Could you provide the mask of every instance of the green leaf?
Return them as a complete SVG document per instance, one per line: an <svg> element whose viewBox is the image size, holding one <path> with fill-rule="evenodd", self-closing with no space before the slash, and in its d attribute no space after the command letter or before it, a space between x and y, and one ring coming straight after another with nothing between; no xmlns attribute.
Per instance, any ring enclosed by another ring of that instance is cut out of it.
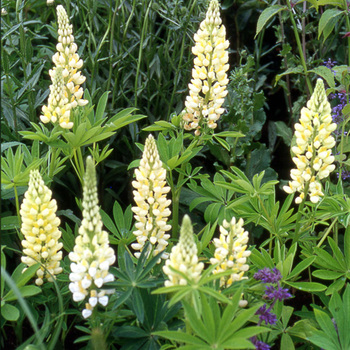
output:
<svg viewBox="0 0 350 350"><path fill-rule="evenodd" d="M293 74L303 74L304 72L303 67L300 65L296 67L289 68L283 73L276 75L276 79L275 84L276 85L281 78L286 75Z"/></svg>
<svg viewBox="0 0 350 350"><path fill-rule="evenodd" d="M285 144L289 147L291 144L291 142L293 135L291 128L284 122L282 121L275 121L277 122L272 122L275 124L276 128L276 135L282 137L283 140Z"/></svg>
<svg viewBox="0 0 350 350"><path fill-rule="evenodd" d="M309 257L297 264L297 265L291 272L287 277L287 279L291 279L297 276L309 266L313 263L316 258L317 257L311 256L313 257Z"/></svg>
<svg viewBox="0 0 350 350"><path fill-rule="evenodd" d="M155 335L168 339L173 340L179 342L195 345L200 347L197 349L204 349L208 348L208 345L204 342L197 338L189 334L184 333L179 331L158 331L151 334Z"/></svg>
<svg viewBox="0 0 350 350"><path fill-rule="evenodd" d="M327 295L333 295L335 293L339 292L339 290L341 290L345 284L345 278L340 278L331 284L327 289L325 293Z"/></svg>
<svg viewBox="0 0 350 350"><path fill-rule="evenodd" d="M349 269L350 271L350 226L348 226L345 232L344 237L344 251L345 259L348 271Z"/></svg>
<svg viewBox="0 0 350 350"><path fill-rule="evenodd" d="M310 341L314 344L320 347L324 350L338 350L339 348L334 345L334 344L328 335L321 331L317 330L316 329L313 333L308 339Z"/></svg>
<svg viewBox="0 0 350 350"><path fill-rule="evenodd" d="M334 74L332 71L332 70L325 66L320 66L318 67L317 67L308 71L308 73L312 72L318 75L324 79L325 79L330 88L335 88L335 85Z"/></svg>
<svg viewBox="0 0 350 350"><path fill-rule="evenodd" d="M8 216L6 217L2 217L1 220L1 231L12 230L20 227L20 223L18 217L16 216Z"/></svg>
<svg viewBox="0 0 350 350"><path fill-rule="evenodd" d="M6 320L11 321L17 321L20 315L20 313L18 309L14 306L6 303L6 304L1 307L1 314Z"/></svg>
<svg viewBox="0 0 350 350"><path fill-rule="evenodd" d="M320 283L314 282L293 282L285 281L286 284L299 290L310 292L319 292L324 291L327 287L324 285Z"/></svg>
<svg viewBox="0 0 350 350"><path fill-rule="evenodd" d="M295 349L293 341L290 336L286 333L282 333L281 341L281 345L280 349L283 350L295 350Z"/></svg>
<svg viewBox="0 0 350 350"><path fill-rule="evenodd" d="M19 291L20 291L23 298L32 296L40 293L41 292L41 288L38 287L33 285L28 285L30 286L25 286L19 287ZM15 295L13 291L9 291L4 298L4 300L9 301L17 300L17 296Z"/></svg>
<svg viewBox="0 0 350 350"><path fill-rule="evenodd" d="M29 267L27 267L24 263L20 263L16 268L12 275L12 277L18 288L25 285L35 274L39 267L39 263L37 263ZM23 269L26 268L24 272Z"/></svg>
<svg viewBox="0 0 350 350"><path fill-rule="evenodd" d="M315 270L317 271L313 271L312 274L314 277L326 280L332 280L337 279L343 275L343 273L339 272L332 271L326 270Z"/></svg>
<svg viewBox="0 0 350 350"><path fill-rule="evenodd" d="M240 137L244 137L245 135L239 132L231 131L222 131L224 132L217 133L212 136L217 137L230 137L235 138Z"/></svg>
<svg viewBox="0 0 350 350"><path fill-rule="evenodd" d="M318 309L314 309L314 312L316 320L325 334L327 334L333 341L333 342L336 346L338 336L336 330L332 321L330 317L323 311ZM334 342L335 338L336 342Z"/></svg>
<svg viewBox="0 0 350 350"><path fill-rule="evenodd" d="M108 96L110 92L108 91L106 91L101 97L98 103L96 111L95 120L98 121L102 119L104 114L108 98Z"/></svg>
<svg viewBox="0 0 350 350"><path fill-rule="evenodd" d="M264 27L270 19L278 13L282 11L288 9L284 6L278 5L274 5L267 7L261 14L258 19L257 25L255 39L256 37Z"/></svg>
<svg viewBox="0 0 350 350"><path fill-rule="evenodd" d="M344 271L348 270L347 269L346 262L342 253L342 252L338 246L335 242L331 237L327 237L328 242L330 245L334 255L337 261Z"/></svg>
<svg viewBox="0 0 350 350"><path fill-rule="evenodd" d="M344 13L344 12L336 8L331 8L333 9L327 9L322 15L319 22L318 33L318 40L320 37L325 27L330 20Z"/></svg>

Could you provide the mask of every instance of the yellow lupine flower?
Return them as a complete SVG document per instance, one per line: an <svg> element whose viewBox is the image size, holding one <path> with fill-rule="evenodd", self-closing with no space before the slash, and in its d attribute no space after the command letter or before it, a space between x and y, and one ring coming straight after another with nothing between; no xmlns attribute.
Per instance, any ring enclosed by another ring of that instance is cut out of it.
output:
<svg viewBox="0 0 350 350"><path fill-rule="evenodd" d="M69 288L73 295L73 300L77 302L81 301L88 297L88 301L85 305L85 309L81 312L84 318L91 316L93 310L98 302L105 307L108 303L108 294L114 293L113 289L105 290L101 289L104 283L114 281L114 276L109 272L109 268L115 261L115 256L114 251L109 245L108 233L101 229L103 225L99 211L97 192L97 186L96 173L93 159L89 156L86 161L86 171L84 179L83 194L83 217L73 252L69 252L69 258L72 262L70 266L72 271L69 276L70 281Z"/></svg>
<svg viewBox="0 0 350 350"><path fill-rule="evenodd" d="M72 26L65 10L62 5L57 5L58 29L58 43L56 46L57 51L52 58L55 66L50 72L54 87L58 80L63 81L62 88L60 84L59 96L53 92L50 86L51 93L49 97L48 106L43 106L42 110L43 114L39 117L43 123L53 122L54 124L58 119L59 125L63 128L68 129L72 128L74 124L70 119L71 115L70 111L78 106L84 106L89 102L83 99L83 88L79 86L86 80L79 70L83 66L83 62L77 53L77 46L74 41L74 37L72 33ZM66 111L63 113L59 113L55 105L59 105ZM56 92L56 88L53 90Z"/></svg>
<svg viewBox="0 0 350 350"><path fill-rule="evenodd" d="M187 280L183 278L180 274L171 270L170 267L183 273L191 280L194 282L198 282L201 276L201 273L204 267L203 262L198 262L197 247L194 239L191 221L188 215L184 215L180 232L180 236L178 244L172 248L169 258L167 259L163 268L164 273L168 276L169 280L165 281L165 286L167 287L177 285L187 285Z"/></svg>
<svg viewBox="0 0 350 350"><path fill-rule="evenodd" d="M38 170L32 170L30 173L28 189L24 196L20 211L22 222L21 231L25 238L22 242L24 256L20 259L30 267L38 262L42 263L37 272L37 278L35 282L38 285L42 285L45 277L48 281L52 282L52 278L45 268L54 276L62 272L60 265L62 258L62 253L61 249L63 244L58 241L62 234L59 229L60 219L56 216L57 206L55 199L51 199L53 193L45 185Z"/></svg>
<svg viewBox="0 0 350 350"><path fill-rule="evenodd" d="M217 126L216 122L224 111L222 107L227 91L226 87L229 81L226 72L229 68L228 59L228 51L229 43L226 39L226 31L220 16L218 0L211 0L206 16L205 20L201 22L200 28L194 36L195 45L192 49L193 54L197 56L194 60L194 67L192 71L192 79L189 85L189 96L187 96L185 103L186 109L182 116L185 123L183 127L187 130L196 129L195 134L199 135L204 124L213 130Z"/></svg>
<svg viewBox="0 0 350 350"><path fill-rule="evenodd" d="M149 240L151 244L149 247L150 251L154 245L153 257L164 250L168 244L167 240L169 239L170 234L165 233L171 229L171 225L167 224L167 220L171 213L169 206L172 201L166 198L166 194L170 191L170 187L166 186L166 171L163 167L162 163L159 158L159 155L155 141L151 134L146 140L143 155L139 167L135 171L136 181L132 181L132 185L135 189L133 192L135 201L137 206L132 208L136 222L135 226L137 230L133 232L137 239L137 243L131 245L134 250L139 250L134 254L138 259L146 242ZM161 258L167 258L168 254L164 253Z"/></svg>
<svg viewBox="0 0 350 350"><path fill-rule="evenodd" d="M244 230L243 226L244 222L242 218L237 221L234 216L230 222L224 220L222 226L220 226L220 238L214 238L213 242L216 248L213 258L210 259L211 264L219 264L213 272L214 273L225 272L223 271L232 270L232 275L221 277L220 282L220 286L228 287L235 281L237 281L248 278L243 276L244 272L248 271L249 267L246 263L247 257L249 257L251 253L247 248L249 236L248 232Z"/></svg>
<svg viewBox="0 0 350 350"><path fill-rule="evenodd" d="M331 150L335 145L335 139L331 134L337 127L336 123L332 122L330 102L328 102L324 86L322 79L318 79L314 92L307 104L307 108L302 108L299 123L295 123L295 130L296 144L291 150L294 155L293 160L298 169L291 169L291 175L292 181L290 181L288 186L283 187L286 193L301 192L294 202L301 203L304 198L304 188L308 182L308 192L311 202L316 203L323 197L322 187L320 180L327 177L335 169L334 160Z"/></svg>

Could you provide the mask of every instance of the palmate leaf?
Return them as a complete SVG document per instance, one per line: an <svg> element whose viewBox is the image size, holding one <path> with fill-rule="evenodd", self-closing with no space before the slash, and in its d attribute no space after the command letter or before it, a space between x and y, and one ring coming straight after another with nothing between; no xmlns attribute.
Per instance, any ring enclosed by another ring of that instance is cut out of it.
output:
<svg viewBox="0 0 350 350"><path fill-rule="evenodd" d="M184 300L182 303L184 307L186 318L194 335L178 332L155 332L154 335L158 335L184 344L184 346L197 346L197 349L211 349L215 348L222 349L230 349L255 348L249 340L251 337L270 330L268 328L257 326L243 328L248 321L253 317L257 309L261 305L242 311L241 309L237 312L242 289L239 289L232 298L232 302L222 307L222 311L215 298L205 296L202 292L200 295L201 311L199 314L189 302Z"/></svg>

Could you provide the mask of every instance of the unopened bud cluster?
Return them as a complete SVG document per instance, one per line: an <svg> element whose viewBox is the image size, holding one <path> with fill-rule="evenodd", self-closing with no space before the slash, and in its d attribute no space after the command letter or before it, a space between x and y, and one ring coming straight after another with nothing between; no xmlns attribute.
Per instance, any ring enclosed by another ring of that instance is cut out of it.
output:
<svg viewBox="0 0 350 350"><path fill-rule="evenodd" d="M73 127L72 115L72 110L78 106L84 106L89 102L83 99L83 89L80 85L86 80L79 70L83 65L83 61L79 57L77 50L77 46L74 42L74 37L72 33L72 26L65 10L62 5L57 6L58 28L58 43L56 46L57 51L52 58L55 66L50 72L52 83L50 87L50 94L47 106L43 106L40 118L43 123L47 123L51 121L53 124L57 121L62 128L69 129Z"/></svg>
<svg viewBox="0 0 350 350"><path fill-rule="evenodd" d="M37 278L35 282L39 286L43 284L44 278L51 282L53 281L52 277L62 272L60 265L62 258L62 251L60 251L63 245L58 241L61 236L61 232L58 228L60 224L60 219L56 216L57 206L56 201L52 198L52 192L46 187L38 170L31 170L30 175L28 189L25 194L21 207L20 212L22 222L21 231L24 236L24 240L22 240L23 252L24 256L21 258L22 262L29 266L39 263L42 264L36 272Z"/></svg>
<svg viewBox="0 0 350 350"><path fill-rule="evenodd" d="M291 175L292 181L289 182L289 186L283 186L284 190L288 193L299 192L300 194L294 202L301 203L305 196L304 192L307 185L311 203L317 203L324 194L322 191L322 186L320 180L328 177L331 172L336 168L333 163L335 158L332 154L332 149L335 145L335 139L331 134L337 127L336 123L332 123L331 108L330 103L328 102L324 86L322 79L318 79L314 92L307 104L307 108L302 108L299 123L295 123L295 132L296 144L291 150L294 155L293 160L297 168L291 170Z"/></svg>
<svg viewBox="0 0 350 350"><path fill-rule="evenodd" d="M220 286L228 287L235 281L237 281L248 278L243 276L244 272L248 271L249 266L246 262L252 251L247 250L247 245L249 237L248 232L244 230L243 226L244 222L242 218L237 221L234 216L230 222L224 220L222 226L220 226L220 238L214 238L213 242L216 248L215 250L214 257L210 259L211 264L218 264L213 273L217 273L227 271L232 271L232 275L221 277L220 282Z"/></svg>
<svg viewBox="0 0 350 350"><path fill-rule="evenodd" d="M151 134L146 140L143 155L139 167L135 171L136 181L132 181L132 185L135 189L133 192L135 201L137 206L132 208L136 222L135 226L137 230L133 232L137 239L137 243L132 244L133 249L139 251L134 254L138 258L143 250L145 243L149 240L151 244L148 249L153 250L154 256L161 252L167 247L170 234L166 233L172 227L166 222L171 213L169 206L172 201L166 198L166 194L170 191L170 187L166 186L166 171L163 167L162 163L159 158L159 155L155 141ZM165 252L161 257L165 259L168 256Z"/></svg>
<svg viewBox="0 0 350 350"><path fill-rule="evenodd" d="M169 258L167 259L163 268L164 273L168 276L169 280L165 281L165 286L167 287L177 285L187 285L187 280L180 274L175 271L181 272L187 276L189 280L195 283L199 281L204 266L203 262L198 262L197 247L194 238L192 225L189 216L185 214L180 231L180 236L178 244L172 248Z"/></svg>
<svg viewBox="0 0 350 350"><path fill-rule="evenodd" d="M222 108L227 91L228 78L226 72L229 68L228 59L228 52L229 42L225 39L226 35L226 31L220 16L218 0L211 0L206 16L205 20L201 22L199 31L194 35L195 45L192 49L193 54L197 56L194 60L194 67L192 71L192 79L189 85L189 96L187 96L185 103L186 108L183 117L185 130L191 130L196 129L195 134L199 135L205 124L211 129L215 129L217 125L217 121L224 112L224 108Z"/></svg>
<svg viewBox="0 0 350 350"><path fill-rule="evenodd" d="M94 308L98 302L105 307L108 303L109 299L108 294L114 293L114 289L101 289L105 283L114 281L114 276L109 272L109 268L115 261L115 256L114 251L109 245L108 233L102 229L102 223L98 203L96 174L93 159L88 157L86 163L86 173L84 178L83 197L83 218L75 244L74 251L68 254L71 261L71 272L69 276L70 281L69 288L73 295L73 300L77 302L89 298L82 312L84 318L90 317Z"/></svg>

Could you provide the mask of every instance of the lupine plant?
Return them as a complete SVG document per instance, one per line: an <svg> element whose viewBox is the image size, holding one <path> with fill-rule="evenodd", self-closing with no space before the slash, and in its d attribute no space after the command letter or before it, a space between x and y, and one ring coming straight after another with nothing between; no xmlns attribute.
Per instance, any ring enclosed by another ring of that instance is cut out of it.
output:
<svg viewBox="0 0 350 350"><path fill-rule="evenodd" d="M350 343L348 328L350 309L350 210L349 161L350 21L347 1L223 1L215 0L165 1L29 1L2 1L2 68L1 79L2 102L1 193L2 197L1 248L1 347L8 349L178 349L311 349L348 350Z"/></svg>

